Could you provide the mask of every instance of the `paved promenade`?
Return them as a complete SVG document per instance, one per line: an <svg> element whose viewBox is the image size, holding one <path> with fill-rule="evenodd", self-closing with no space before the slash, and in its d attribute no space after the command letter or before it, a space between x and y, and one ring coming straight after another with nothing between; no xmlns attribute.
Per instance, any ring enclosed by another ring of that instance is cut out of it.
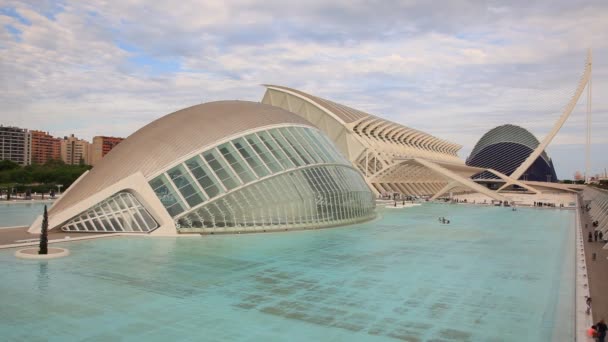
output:
<svg viewBox="0 0 608 342"><path fill-rule="evenodd" d="M585 245L586 262L588 270L589 285L592 301L593 322L598 322L601 318L608 320L608 249L603 249L604 243L596 242L588 242L587 236L589 232L593 232L590 215L586 212L582 214L582 229L584 237ZM593 253L596 253L596 261L592 257ZM587 223L587 228L584 227Z"/></svg>

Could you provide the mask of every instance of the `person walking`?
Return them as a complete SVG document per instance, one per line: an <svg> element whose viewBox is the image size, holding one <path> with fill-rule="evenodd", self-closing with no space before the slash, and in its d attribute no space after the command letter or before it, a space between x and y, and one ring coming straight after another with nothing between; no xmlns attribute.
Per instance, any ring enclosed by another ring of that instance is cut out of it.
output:
<svg viewBox="0 0 608 342"><path fill-rule="evenodd" d="M598 236L598 231L595 231L594 234L594 241L597 242Z"/></svg>
<svg viewBox="0 0 608 342"><path fill-rule="evenodd" d="M605 342L606 334L607 330L607 326L603 318L596 324L598 337L598 342Z"/></svg>
<svg viewBox="0 0 608 342"><path fill-rule="evenodd" d="M586 313L588 316L591 312L591 307L592 301L591 297L587 297L586 295Z"/></svg>
<svg viewBox="0 0 608 342"><path fill-rule="evenodd" d="M603 233L600 231L598 234L598 236L601 243L603 240Z"/></svg>
<svg viewBox="0 0 608 342"><path fill-rule="evenodd" d="M593 240L593 236L591 232L589 232L588 235L588 242L592 242Z"/></svg>

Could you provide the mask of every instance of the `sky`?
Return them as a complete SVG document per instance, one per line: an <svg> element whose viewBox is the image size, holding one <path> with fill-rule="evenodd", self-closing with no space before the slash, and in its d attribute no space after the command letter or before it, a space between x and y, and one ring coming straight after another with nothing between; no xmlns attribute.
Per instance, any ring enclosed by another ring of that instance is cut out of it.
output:
<svg viewBox="0 0 608 342"><path fill-rule="evenodd" d="M260 101L265 91L261 84L284 85L338 102L463 145L459 154L464 160L482 135L495 126L509 123L523 126L540 139L546 135L570 99L583 71L587 48L593 48L593 85L592 174L603 172L608 165L608 116L608 0L575 1L567 0L541 1L397 1L385 0L283 1L217 0L146 1L142 0L28 1L0 0L0 124L50 131L55 136L75 135L89 140L96 135L127 136L154 119L198 103L230 99ZM561 179L571 179L576 170L584 171L586 95L582 96L570 118L547 150Z"/></svg>

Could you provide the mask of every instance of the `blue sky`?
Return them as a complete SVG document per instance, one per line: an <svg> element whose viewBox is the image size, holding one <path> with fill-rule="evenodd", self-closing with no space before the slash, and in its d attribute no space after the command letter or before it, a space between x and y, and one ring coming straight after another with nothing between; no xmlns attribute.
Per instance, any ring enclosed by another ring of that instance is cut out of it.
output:
<svg viewBox="0 0 608 342"><path fill-rule="evenodd" d="M608 1L404 1L310 0L305 2L265 1L145 1L133 0L111 1L24 1L2 0L0 10L0 123L45 130L59 136L73 133L88 140L95 135L126 136L152 120L176 110L202 102L226 99L261 100L264 90L259 84L272 83L297 88L392 120L464 145L459 155L465 159L477 140L490 128L507 123L522 125L540 139L549 131L576 86L582 71L587 46L594 48L593 172L602 172L608 165L608 134L608 95ZM571 178L575 171L584 169L585 97L548 150L560 178Z"/></svg>

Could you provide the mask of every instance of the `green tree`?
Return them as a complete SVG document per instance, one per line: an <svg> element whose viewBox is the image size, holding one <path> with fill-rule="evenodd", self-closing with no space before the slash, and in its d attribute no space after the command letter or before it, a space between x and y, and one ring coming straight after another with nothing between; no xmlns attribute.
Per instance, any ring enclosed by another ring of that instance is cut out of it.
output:
<svg viewBox="0 0 608 342"><path fill-rule="evenodd" d="M39 254L48 254L48 220L47 207L45 204L44 208L43 219L41 231L39 250Z"/></svg>
<svg viewBox="0 0 608 342"><path fill-rule="evenodd" d="M1 160L0 163L0 171L3 171L16 169L20 169L21 167L19 164L9 160Z"/></svg>

